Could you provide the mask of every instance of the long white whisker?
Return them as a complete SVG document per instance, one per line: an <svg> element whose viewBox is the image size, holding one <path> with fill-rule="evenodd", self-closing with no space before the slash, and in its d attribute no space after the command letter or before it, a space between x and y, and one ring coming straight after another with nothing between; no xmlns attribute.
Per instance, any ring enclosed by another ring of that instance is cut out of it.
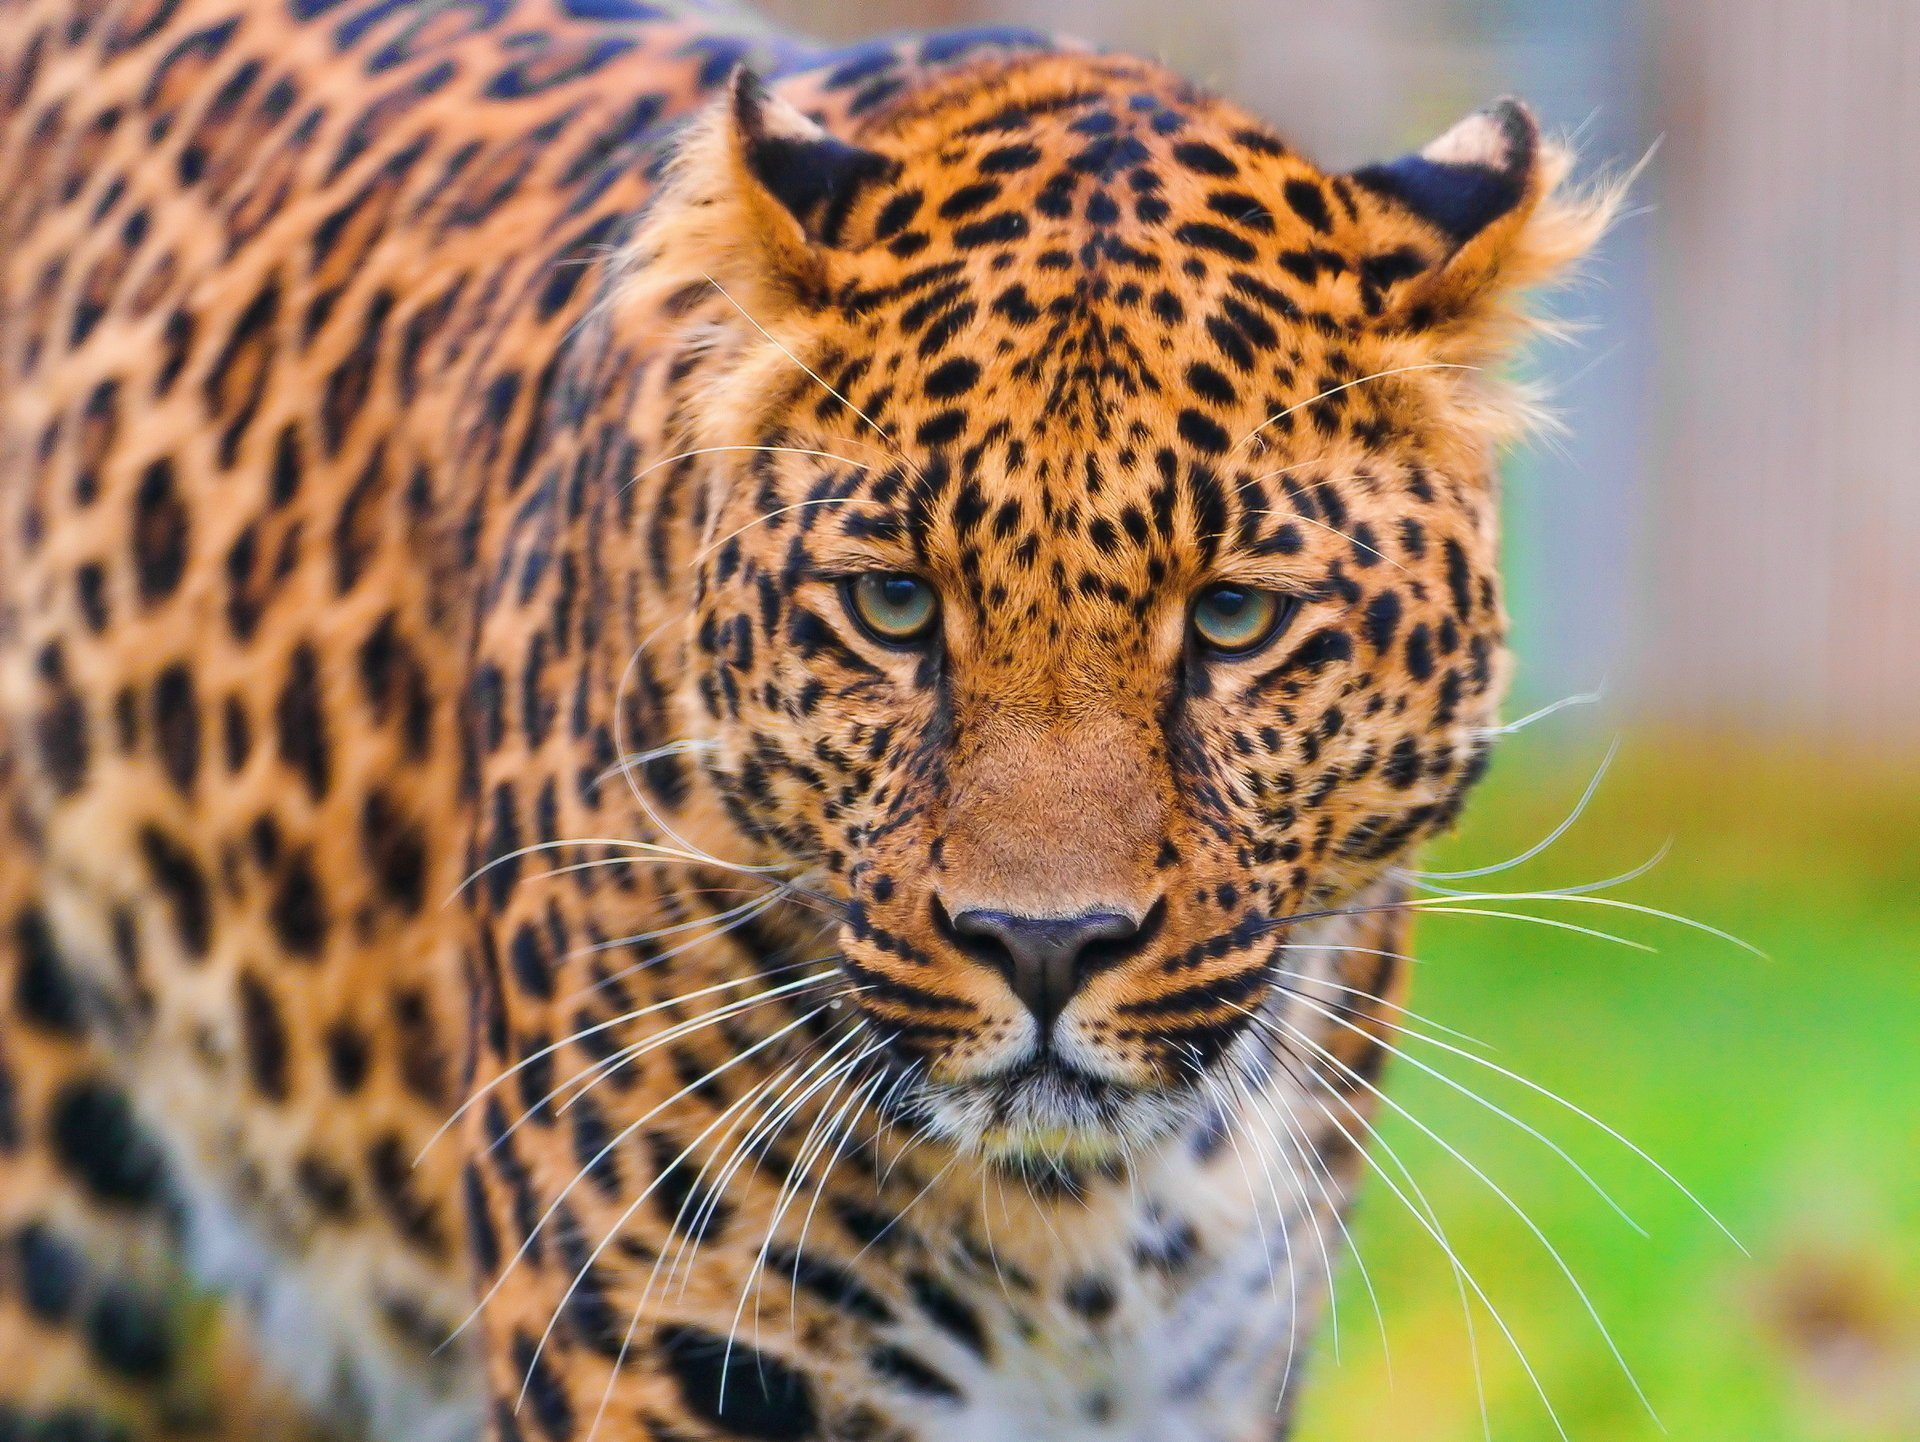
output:
<svg viewBox="0 0 1920 1442"><path fill-rule="evenodd" d="M792 363L829 394L886 440L902 460L918 475L919 471L907 457L891 434L802 361L783 343L771 334L728 290L709 274L704 278L770 343L782 352Z"/></svg>
<svg viewBox="0 0 1920 1442"><path fill-rule="evenodd" d="M532 1354L515 1407L516 1414L523 1403L544 1348L582 1281L617 1235L621 1233L643 1203L663 1181L712 1132L755 1093L750 1089L716 1115L673 1161L656 1172L653 1179L637 1195L591 1251L558 1302ZM824 1005L798 1017L762 1040L726 1061L698 1081L685 1088L675 1098L708 1083L743 1060L776 1041L829 1009ZM616 1144L629 1136L664 1107L664 1103L624 1129L590 1165L579 1170L541 1220L542 1226L575 1184ZM498 1281L489 1292L489 1298L498 1287ZM536 1225L529 1238L540 1229Z"/></svg>
<svg viewBox="0 0 1920 1442"><path fill-rule="evenodd" d="M1471 1045L1491 1051L1497 1049L1489 1042L1444 1024L1399 1002L1364 989L1284 968L1274 968L1272 974L1309 982L1377 1003L1422 1025ZM1418 959L1406 953L1336 943L1308 944L1288 941L1284 945L1287 952L1331 952L1370 955L1412 963Z"/></svg>
<svg viewBox="0 0 1920 1442"><path fill-rule="evenodd" d="M1340 1186L1313 1146L1303 1124L1293 1117L1291 1108L1282 1097L1275 1109L1285 1133L1284 1141L1312 1179L1348 1250L1353 1256L1369 1298L1382 1346L1389 1387L1393 1381L1392 1359L1384 1313L1376 1288L1356 1238L1350 1230L1342 1207L1331 1193ZM1268 1134L1279 1147L1283 1139L1273 1131L1271 1120L1263 1109L1260 1117ZM1328 1263L1330 1302L1334 1292L1332 1266ZM1252 1091L1243 1079L1242 1088Z"/></svg>
<svg viewBox="0 0 1920 1442"><path fill-rule="evenodd" d="M735 919L746 919L786 898L786 887L780 886L717 913L707 913L647 931L601 940L567 953L565 959L574 959L632 946L644 945L668 936L718 925L720 929L700 938L704 940L716 939L730 930Z"/></svg>
<svg viewBox="0 0 1920 1442"><path fill-rule="evenodd" d="M1288 1283L1288 1343L1278 1394L1283 1398L1291 1381L1297 1352L1299 1312L1298 1270L1294 1263L1286 1209L1281 1203L1269 1168L1263 1162L1262 1168L1280 1231ZM1247 1185L1273 1297L1278 1300L1278 1289L1271 1244L1237 1132L1236 1109L1207 1072L1195 1072L1222 1111L1221 1120ZM1340 1351L1338 1305L1331 1283L1332 1269L1323 1234L1314 1226L1329 1281L1329 1308L1336 1359ZM1311 1209L1300 1189L1303 1211Z"/></svg>
<svg viewBox="0 0 1920 1442"><path fill-rule="evenodd" d="M868 497L849 496L845 497L829 497L805 500L778 507L763 514L703 547L688 564L697 564L713 551L758 525L798 510L818 506L848 504L879 505L883 503ZM870 470L875 468L868 465L862 469Z"/></svg>
<svg viewBox="0 0 1920 1442"><path fill-rule="evenodd" d="M1573 890L1553 892L1462 893L1412 900L1402 903L1406 908L1439 911L1452 910L1454 901L1553 901L1616 909L1667 921L1719 939L1739 948L1762 960L1768 959L1763 951L1729 932L1683 915L1617 898L1586 894ZM1486 913L1518 919L1519 913ZM1526 917L1529 921L1542 922L1548 918Z"/></svg>
<svg viewBox="0 0 1920 1442"><path fill-rule="evenodd" d="M614 742L617 753L628 753L630 748L626 730L627 717L624 697L628 686L633 683L639 661L646 650L665 628L664 621L636 647L628 660L616 685L613 715ZM622 765L621 771L634 802L654 828L686 851L706 856L709 862L722 867L737 866L732 863L722 863L683 837L659 812L643 792L632 765ZM786 868L743 868L753 870Z"/></svg>
<svg viewBox="0 0 1920 1442"><path fill-rule="evenodd" d="M677 1023L599 1059L562 1080L528 1108L483 1149L483 1154L494 1151L539 1112L571 1089L572 1093L555 1110L554 1115L564 1115L572 1106L610 1076L655 1051L719 1023L754 1010L786 993L768 992L737 999ZM814 963L801 962L783 970L790 970Z"/></svg>
<svg viewBox="0 0 1920 1442"><path fill-rule="evenodd" d="M471 872L447 898L445 904L450 904L477 880L498 867L540 852L567 847L603 846L615 850L630 850L642 855L659 856L692 864L752 875L764 875L788 868L772 864L752 866L728 863L691 851L682 851L652 843L624 838L580 837L531 844L494 857Z"/></svg>
<svg viewBox="0 0 1920 1442"><path fill-rule="evenodd" d="M729 1188L741 1167L752 1161L755 1170L750 1175L757 1175L759 1160L772 1145L794 1113L787 1106L788 1098L805 1086L809 1078L831 1064L835 1055L845 1046L859 1038L862 1029L856 1018L823 1054L791 1080L779 1096L773 1098L741 1137L710 1190L713 1203ZM695 1218L695 1238L703 1234L712 1205ZM691 1280L691 1266L682 1273L682 1294ZM677 1265L668 1269L666 1285L671 1285ZM683 1256L689 1254L690 1248L682 1247Z"/></svg>
<svg viewBox="0 0 1920 1442"><path fill-rule="evenodd" d="M718 750L720 745L716 739L684 738L642 752L621 755L595 776L595 783L599 784L620 773L626 766L644 766L661 759L695 752Z"/></svg>
<svg viewBox="0 0 1920 1442"><path fill-rule="evenodd" d="M783 1181L771 1213L763 1242L741 1288L737 1306L729 1327L726 1349L723 1355L719 1393L724 1397L732 1350L749 1296L755 1294L755 1287L779 1226L824 1139L823 1133L831 1108L838 1102L858 1060L850 1059L828 1073L822 1082L830 1081L833 1088L810 1123L801 1143L792 1172Z"/></svg>
<svg viewBox="0 0 1920 1442"><path fill-rule="evenodd" d="M1432 362L1409 365L1378 371L1323 390L1315 395L1273 414L1237 442L1234 447L1236 451L1274 424L1298 411L1337 394L1374 380L1412 372L1444 369L1448 370L1477 371L1480 367L1466 364Z"/></svg>
<svg viewBox="0 0 1920 1442"><path fill-rule="evenodd" d="M816 1185L814 1196L807 1209L795 1245L796 1256L804 1256L810 1228L829 1179L853 1136L861 1108L871 1102L873 1093L886 1078L885 1070L880 1070L864 1086L864 1097L858 1089L849 1103L855 1107ZM797 1323L798 1290L790 1290L790 1325L797 1333ZM873 1050L877 1052L880 1044L876 1043Z"/></svg>
<svg viewBox="0 0 1920 1442"><path fill-rule="evenodd" d="M463 1101L422 1147L415 1160L415 1166L450 1128L480 1101L521 1070L581 1039L703 997L763 980L765 976L748 976L735 978L660 1001L579 1029L523 1057L481 1086ZM831 969L760 995L778 995L837 973ZM780 970L788 970L813 963L803 962Z"/></svg>
<svg viewBox="0 0 1920 1442"><path fill-rule="evenodd" d="M629 489L650 474L667 466L702 455L726 452L760 452L793 454L835 460L862 470L874 469L870 463L859 462L830 451L801 447L759 444L733 444L705 446L685 450L654 461L640 470L623 485L622 491Z"/></svg>
<svg viewBox="0 0 1920 1442"><path fill-rule="evenodd" d="M1584 895L1610 890L1634 881L1656 869L1671 852L1673 844L1670 838L1661 844L1651 857L1620 873L1597 880L1560 887L1542 888L1526 893L1529 897L1541 899ZM1440 896L1463 897L1469 894L1466 890L1419 879L1411 873L1403 873L1416 889Z"/></svg>
<svg viewBox="0 0 1920 1442"><path fill-rule="evenodd" d="M1409 1037L1476 1064L1545 1098L1593 1126L1628 1150L1672 1185L1744 1255L1751 1255L1735 1233L1690 1189L1653 1156L1614 1127L1547 1087L1493 1061L1434 1037L1402 1027L1394 1027Z"/></svg>
<svg viewBox="0 0 1920 1442"><path fill-rule="evenodd" d="M1463 1282L1487 1309L1515 1354L1562 1441L1572 1441L1528 1355L1498 1309L1469 1269L1465 1267L1438 1224L1437 1212L1432 1219L1411 1201L1393 1177L1338 1118L1320 1095L1309 1092L1316 1105L1330 1123L1400 1201L1421 1227L1440 1248L1454 1270L1456 1279ZM1413 1184L1411 1173L1386 1141L1375 1137ZM1423 1192L1420 1200L1430 1209Z"/></svg>
<svg viewBox="0 0 1920 1442"><path fill-rule="evenodd" d="M1622 741L1616 735L1572 810L1545 838L1506 861L1491 865L1452 871L1421 871L1416 873L1422 880L1442 882L1464 880L1505 871L1518 867L1549 849L1576 824L1592 800L1617 755Z"/></svg>
<svg viewBox="0 0 1920 1442"><path fill-rule="evenodd" d="M688 1021L615 1052L605 1065L598 1067L600 1073L560 1104L555 1115L563 1115L602 1081L641 1058L660 1049L664 1039L677 1042L696 1032L743 1015L786 995L820 985L834 978L830 973L800 980L780 989L736 999ZM796 967L811 964L802 962L792 964Z"/></svg>
<svg viewBox="0 0 1920 1442"><path fill-rule="evenodd" d="M1575 933L1610 942L1638 951L1651 954L1656 950L1653 946L1604 931L1556 919L1500 910L1480 909L1454 904L1458 902L1490 899L1476 894L1403 900L1379 904L1330 909L1278 917L1271 923L1274 928L1339 917L1350 917L1412 910L1442 908L1449 914L1475 915L1517 921Z"/></svg>
<svg viewBox="0 0 1920 1442"><path fill-rule="evenodd" d="M1478 728L1476 734L1485 737L1508 735L1515 733L1571 707L1595 704L1604 699L1604 688L1597 688L1590 691L1569 695L1542 706L1518 719L1495 726Z"/></svg>
<svg viewBox="0 0 1920 1442"><path fill-rule="evenodd" d="M655 1279L658 1277L661 1258L656 1258L647 1286L631 1310L627 1327L611 1373L596 1414L594 1428L589 1431L588 1438L589 1442L609 1403L614 1385L620 1374L631 1347L634 1334L651 1294ZM764 1095L767 1087L756 1087L741 1100ZM778 1076L783 1076L790 1072L793 1064L789 1064L774 1080L777 1084ZM807 1071L813 1071L818 1064L818 1060L807 1067Z"/></svg>
<svg viewBox="0 0 1920 1442"><path fill-rule="evenodd" d="M1477 1092L1383 1038L1376 1036L1294 988L1284 988L1287 994L1322 1017L1384 1049L1519 1129L1545 1146L1570 1167L1627 1226L1644 1238L1650 1235L1589 1172L1560 1145L1521 1118L1507 1111ZM1380 1025L1393 1031L1408 1034L1406 1029L1383 1018L1376 1018Z"/></svg>
<svg viewBox="0 0 1920 1442"><path fill-rule="evenodd" d="M1283 516L1287 521L1303 523L1321 529L1346 541L1358 550L1366 551L1378 559L1407 575L1412 576L1414 572L1374 546L1366 543L1332 525L1304 515L1294 509L1280 510L1273 507L1261 510L1249 511L1248 515Z"/></svg>
<svg viewBox="0 0 1920 1442"><path fill-rule="evenodd" d="M1659 1425L1659 1416L1578 1277L1537 1223L1483 1170L1393 1098L1328 1051L1323 1045L1282 1017L1257 1019L1264 1023L1281 1027L1335 1065L1355 1082L1437 1144L1482 1183L1522 1222L1551 1258L1594 1323L1602 1339L1650 1417Z"/></svg>

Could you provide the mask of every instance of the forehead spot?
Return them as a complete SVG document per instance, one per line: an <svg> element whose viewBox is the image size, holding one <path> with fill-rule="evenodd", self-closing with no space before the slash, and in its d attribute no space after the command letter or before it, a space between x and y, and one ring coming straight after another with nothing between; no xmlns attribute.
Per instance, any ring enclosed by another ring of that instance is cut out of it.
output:
<svg viewBox="0 0 1920 1442"><path fill-rule="evenodd" d="M1200 174L1224 178L1238 175L1239 166L1216 146L1202 141L1188 141L1176 145L1173 149L1174 158L1183 166Z"/></svg>

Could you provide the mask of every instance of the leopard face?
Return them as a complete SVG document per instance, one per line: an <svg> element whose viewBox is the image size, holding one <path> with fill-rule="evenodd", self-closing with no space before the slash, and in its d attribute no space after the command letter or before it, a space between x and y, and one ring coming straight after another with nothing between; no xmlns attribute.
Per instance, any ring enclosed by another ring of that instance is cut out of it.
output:
<svg viewBox="0 0 1920 1442"><path fill-rule="evenodd" d="M739 832L843 902L834 954L899 1069L894 1103L934 1135L1001 1157L1106 1157L1161 1135L1220 1093L1297 923L1367 899L1395 860L1450 820L1477 771L1504 672L1491 455L1517 408L1483 373L1506 336L1501 270L1537 267L1557 239L1527 229L1553 170L1525 113L1511 105L1472 118L1419 158L1346 177L1319 172L1247 116L1137 62L1051 58L979 87L938 88L844 143L746 80L692 138L635 247L635 283L699 326L699 384L680 399L685 447L706 457L691 651L705 766Z"/></svg>

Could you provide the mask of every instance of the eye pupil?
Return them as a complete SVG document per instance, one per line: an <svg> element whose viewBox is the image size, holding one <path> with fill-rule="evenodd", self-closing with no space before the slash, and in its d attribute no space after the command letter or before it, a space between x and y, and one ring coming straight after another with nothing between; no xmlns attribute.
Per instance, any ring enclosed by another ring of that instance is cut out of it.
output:
<svg viewBox="0 0 1920 1442"><path fill-rule="evenodd" d="M1252 597L1247 593L1234 587L1218 587L1209 595L1208 604L1212 610L1229 620L1242 614L1252 605Z"/></svg>

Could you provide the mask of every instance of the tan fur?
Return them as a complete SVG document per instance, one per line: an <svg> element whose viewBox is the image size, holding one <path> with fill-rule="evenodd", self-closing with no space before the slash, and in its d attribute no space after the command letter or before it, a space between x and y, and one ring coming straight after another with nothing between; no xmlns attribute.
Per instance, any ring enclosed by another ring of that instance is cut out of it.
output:
<svg viewBox="0 0 1920 1442"><path fill-rule="evenodd" d="M208 1228L247 1243L221 1276L254 1302L146 1378L79 1305L53 1307L51 1263L0 1273L0 1408L87 1405L144 1433L262 1426L243 1357L184 1422L164 1402L250 1331L324 1425L423 1439L761 1436L967 1442L982 1436L1252 1438L1289 1375L1273 1337L1311 1325L1351 1188L1409 942L1396 867L1451 821L1478 771L1506 675L1496 557L1495 455L1532 412L1499 368L1532 328L1518 297L1573 264L1615 213L1618 190L1569 190L1564 151L1527 149L1518 198L1463 239L1390 189L1318 169L1242 111L1147 63L1003 37L837 58L675 21L487 18L445 6L296 18L289 7L0 0L0 754L0 793L19 838L0 859L0 1098L27 1097L20 1128L0 1105L8 1225L158 1238L184 1297ZM1120 920L1075 960L1057 1020L960 916ZM847 606L845 582L877 569L931 586L940 621L915 649L883 645ZM1193 608L1221 584L1276 593L1286 622L1246 656L1206 652ZM1500 112L1435 152L1464 175L1502 168ZM1270 1226L1296 1259L1291 1298L1242 1291ZM43 1344L63 1357L58 1394L10 1381ZM770 91L713 58L722 41L781 76ZM1242 1146L1292 1186L1242 1189ZM152 1154L137 1188L113 1166Z"/></svg>

